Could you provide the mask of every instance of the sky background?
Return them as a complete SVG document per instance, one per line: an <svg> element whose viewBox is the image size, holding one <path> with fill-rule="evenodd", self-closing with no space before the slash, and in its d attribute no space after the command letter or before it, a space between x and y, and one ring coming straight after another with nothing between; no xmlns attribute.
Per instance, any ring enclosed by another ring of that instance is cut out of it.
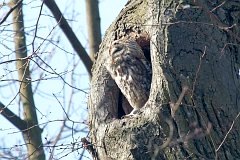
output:
<svg viewBox="0 0 240 160"><path fill-rule="evenodd" d="M83 92L75 90L65 84L60 78L53 74L49 74L40 68L35 64L31 62L32 77L35 103L37 108L37 112L40 125L45 130L42 134L44 143L55 138L60 129L63 120L66 116L64 110L68 112L71 120L79 123L73 123L67 120L67 125L82 131L72 135L70 131L63 132L63 136L69 137L61 141L62 144L66 144L66 146L56 148L55 152L57 156L54 158L67 159L77 159L83 150L71 151L72 147L71 142L79 142L80 138L86 136L87 132L87 94ZM35 25L40 12L41 0L24 0L23 11L24 15L25 31L27 35L28 54L32 54L32 45L35 49L39 47L38 53L40 57L44 59L49 66L45 66L39 59L36 59L37 63L46 67L45 69L49 71L53 70L62 75L67 82L78 88L82 89L87 92L89 91L89 81L88 76L81 62L63 33L62 33L55 20L45 5L43 8L37 31L37 37L33 46L32 44L35 31ZM22 117L22 109L19 101L19 97L14 98L17 94L20 85L15 81L17 78L17 74L14 63L0 65L0 101L18 115ZM87 31L84 0L56 0L56 2L84 47L88 50L88 46ZM23 143L21 133L9 122L0 115L0 136L1 146L0 153L11 150L16 155L21 156L22 145ZM102 38L106 30L115 19L128 0L100 0L99 3L101 22ZM6 22L0 26L0 63L15 58L14 53L13 35L11 23L11 15ZM0 19L5 15L9 8L3 6L0 10ZM46 148L47 159L51 151L51 147ZM85 159L90 159L89 155L85 154ZM4 2L9 2L6 0Z"/></svg>

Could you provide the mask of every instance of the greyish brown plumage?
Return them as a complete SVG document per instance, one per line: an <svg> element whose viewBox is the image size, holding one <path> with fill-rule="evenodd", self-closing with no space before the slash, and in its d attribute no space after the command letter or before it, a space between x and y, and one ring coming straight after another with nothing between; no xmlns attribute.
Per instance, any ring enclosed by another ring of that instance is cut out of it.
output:
<svg viewBox="0 0 240 160"><path fill-rule="evenodd" d="M129 114L131 115L135 114L140 108L144 106L149 97L150 88L151 82L151 68L150 64L145 57L143 52L141 48L135 40L127 38L117 40L113 41L110 47L109 52L105 65L111 76L113 78L123 94L127 99L129 103L133 108L133 111Z"/></svg>

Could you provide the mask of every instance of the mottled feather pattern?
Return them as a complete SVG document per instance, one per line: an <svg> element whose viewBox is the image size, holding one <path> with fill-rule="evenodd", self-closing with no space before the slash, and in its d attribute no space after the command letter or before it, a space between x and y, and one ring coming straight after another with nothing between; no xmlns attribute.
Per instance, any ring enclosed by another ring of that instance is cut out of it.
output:
<svg viewBox="0 0 240 160"><path fill-rule="evenodd" d="M135 40L126 38L113 41L111 45L109 50L109 54L106 60L105 66L125 97L126 97L131 106L136 110L144 106L144 105L148 99L149 95L150 88L151 82L151 68L150 64L145 57L143 52L141 48Z"/></svg>

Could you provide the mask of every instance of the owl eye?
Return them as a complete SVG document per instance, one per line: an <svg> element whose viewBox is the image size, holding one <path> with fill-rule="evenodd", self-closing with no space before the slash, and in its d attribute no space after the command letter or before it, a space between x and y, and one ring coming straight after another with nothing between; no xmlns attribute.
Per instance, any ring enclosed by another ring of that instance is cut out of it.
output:
<svg viewBox="0 0 240 160"><path fill-rule="evenodd" d="M117 52L121 51L122 49L122 47L118 46L114 46L111 51L113 55L114 54Z"/></svg>
<svg viewBox="0 0 240 160"><path fill-rule="evenodd" d="M115 41L111 44L114 45L118 45L121 44L117 41Z"/></svg>

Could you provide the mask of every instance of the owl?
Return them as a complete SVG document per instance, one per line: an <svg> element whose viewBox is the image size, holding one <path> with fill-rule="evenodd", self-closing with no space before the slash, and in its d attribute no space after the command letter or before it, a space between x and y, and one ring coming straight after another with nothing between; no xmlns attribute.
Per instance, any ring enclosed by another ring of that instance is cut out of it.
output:
<svg viewBox="0 0 240 160"><path fill-rule="evenodd" d="M129 115L135 115L139 109L144 106L144 105L148 99L150 90L151 82L151 65L145 57L143 52L141 48L135 40L130 38L124 38L122 39L116 40L112 42L109 48L109 55L107 55L105 66L111 76L114 80L121 91L126 98L133 109Z"/></svg>

